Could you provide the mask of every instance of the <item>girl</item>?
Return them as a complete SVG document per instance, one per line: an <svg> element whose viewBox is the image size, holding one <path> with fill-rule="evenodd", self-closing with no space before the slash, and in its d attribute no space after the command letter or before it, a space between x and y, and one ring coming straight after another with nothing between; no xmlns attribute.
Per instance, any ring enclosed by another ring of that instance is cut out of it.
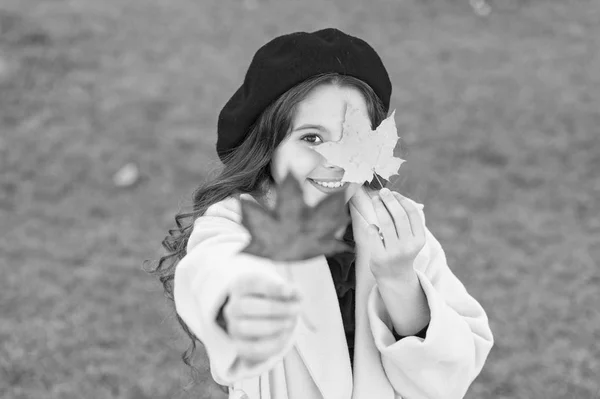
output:
<svg viewBox="0 0 600 399"><path fill-rule="evenodd" d="M328 163L314 148L324 142L340 140L346 107L351 106L368 115L374 128L387 116L392 88L388 74L375 50L361 40L333 28L310 33L299 32L278 37L257 50L242 85L225 106L219 115L217 151L225 166L219 177L201 186L194 195L194 212L176 216L179 228L162 242L171 253L162 258L157 269L169 297L174 299L179 321L194 343L199 340L206 348L212 376L217 383L229 387L230 396L254 399L325 399L462 398L481 370L494 341L485 312L448 267L442 247L425 226L422 206L377 184L340 183L344 170ZM344 191L351 222L343 238L355 251L291 264L273 261L241 252L251 239L241 222L240 199L248 199L269 207L276 201L274 187L290 172L301 182L306 203L313 206L333 191ZM189 364L191 356L189 351L183 359ZM193 222L183 225L187 217Z"/></svg>

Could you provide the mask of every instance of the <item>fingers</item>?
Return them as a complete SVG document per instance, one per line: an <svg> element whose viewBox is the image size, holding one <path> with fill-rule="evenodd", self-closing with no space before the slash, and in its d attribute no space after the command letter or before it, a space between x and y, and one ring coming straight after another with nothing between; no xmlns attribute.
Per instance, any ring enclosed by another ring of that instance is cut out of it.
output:
<svg viewBox="0 0 600 399"><path fill-rule="evenodd" d="M231 306L226 307L226 311L228 318L240 318L244 319L263 318L276 319L293 317L299 314L301 309L301 303L299 299L295 299L288 301L284 300L270 299L252 296L242 296L239 300L235 299Z"/></svg>
<svg viewBox="0 0 600 399"><path fill-rule="evenodd" d="M250 294L251 295L262 297L278 298L284 300L288 300L297 299L300 295L298 289L292 285L279 278L262 273L257 273L255 274L245 274L238 279L237 279L232 288L232 291L240 295Z"/></svg>
<svg viewBox="0 0 600 399"><path fill-rule="evenodd" d="M272 339L277 338L277 336L290 329L296 324L296 318L270 319L260 318L262 319L238 319L229 326L229 333L233 339L246 341Z"/></svg>
<svg viewBox="0 0 600 399"><path fill-rule="evenodd" d="M240 297L233 297L226 307L225 312L228 319L228 332L237 348L241 357L251 362L261 361L280 351L288 340L298 322L300 313L300 304L299 300L289 302L281 300L256 297L251 295Z"/></svg>
<svg viewBox="0 0 600 399"><path fill-rule="evenodd" d="M224 315L228 328L228 332L235 340L262 340L279 335L293 326L299 318L302 300L297 289L274 276L270 276L266 274L242 274L233 284L230 299L224 309Z"/></svg>
<svg viewBox="0 0 600 399"><path fill-rule="evenodd" d="M398 202L403 208L408 218L412 232L415 237L425 239L425 229L423 221L416 206L409 200L407 198L396 192L393 192L394 196Z"/></svg>
<svg viewBox="0 0 600 399"><path fill-rule="evenodd" d="M407 213L393 192L386 188L380 189L380 196L392 219L396 230L397 236L401 239L412 236L413 234Z"/></svg>
<svg viewBox="0 0 600 399"><path fill-rule="evenodd" d="M259 362L272 356L283 349L289 339L294 327L293 326L288 329L283 331L277 336L264 339L241 339L235 340L235 346L236 344L240 356L250 362Z"/></svg>
<svg viewBox="0 0 600 399"><path fill-rule="evenodd" d="M397 192L393 192L386 188L380 190L380 196L373 197L373 204L380 224L380 228L386 242L389 242L395 238L391 233L393 227L397 238L402 239L412 236L417 237L425 237L425 231L422 220L417 207L408 199Z"/></svg>
<svg viewBox="0 0 600 399"><path fill-rule="evenodd" d="M395 225L394 221L390 215L380 196L375 196L372 200L373 205L379 224L379 228L383 236L384 242L388 245L392 244L398 240L398 236Z"/></svg>

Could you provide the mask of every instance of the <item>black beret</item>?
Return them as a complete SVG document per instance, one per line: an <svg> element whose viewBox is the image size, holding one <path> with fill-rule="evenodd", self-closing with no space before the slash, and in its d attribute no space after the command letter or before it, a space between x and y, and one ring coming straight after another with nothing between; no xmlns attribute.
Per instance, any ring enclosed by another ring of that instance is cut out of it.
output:
<svg viewBox="0 0 600 399"><path fill-rule="evenodd" d="M380 58L374 49L364 41L333 28L329 28L310 33L298 32L277 37L260 48L253 57L242 85L229 100L219 114L218 125L217 153L221 159L243 141L249 129L264 110L268 106L289 89L309 78L324 73L336 73L352 76L361 80L368 84L382 101L386 111L388 110L392 88L389 76Z"/></svg>

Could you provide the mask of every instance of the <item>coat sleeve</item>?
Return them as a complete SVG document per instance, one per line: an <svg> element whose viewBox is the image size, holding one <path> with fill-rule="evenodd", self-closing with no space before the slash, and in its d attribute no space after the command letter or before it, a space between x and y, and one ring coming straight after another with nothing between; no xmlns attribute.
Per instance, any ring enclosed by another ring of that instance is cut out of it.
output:
<svg viewBox="0 0 600 399"><path fill-rule="evenodd" d="M223 208L219 203L209 208L205 214L196 220L187 248L187 254L177 265L174 282L174 299L177 313L205 347L209 360L211 373L215 381L222 385L232 385L236 382L258 376L272 368L294 344L291 339L279 353L260 363L249 364L240 359L235 343L217 322L218 311L228 295L231 284L244 273L263 274L270 279L282 279L276 271L273 263L268 260L239 252L249 243L250 236L246 229L238 222L239 216L236 212Z"/></svg>
<svg viewBox="0 0 600 399"><path fill-rule="evenodd" d="M424 337L414 336L405 337L397 341L394 336L392 322L379 291L376 285L369 296L368 311L372 334L386 374L397 395L405 399L459 399L464 397L470 385L480 372L493 345L493 336L489 326L487 315L481 306L467 291L464 286L448 267L444 252L440 244L426 228L426 244L415 260L415 270L428 302L431 318Z"/></svg>

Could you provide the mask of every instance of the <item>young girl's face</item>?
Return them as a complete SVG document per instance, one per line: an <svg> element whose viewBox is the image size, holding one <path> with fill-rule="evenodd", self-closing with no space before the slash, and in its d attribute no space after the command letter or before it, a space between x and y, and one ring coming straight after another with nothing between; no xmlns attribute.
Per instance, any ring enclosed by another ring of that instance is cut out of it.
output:
<svg viewBox="0 0 600 399"><path fill-rule="evenodd" d="M301 183L304 193L304 201L310 206L314 206L328 195L334 192L344 191L347 202L356 192L361 184L340 182L344 172L342 168L329 164L324 157L311 149L325 142L341 140L342 134L342 126L347 105L357 108L368 115L365 99L358 90L350 87L340 87L328 84L314 88L305 99L299 103L292 121L290 133L280 144L276 149L271 164L271 172L275 182L280 183L288 173L292 173Z"/></svg>

